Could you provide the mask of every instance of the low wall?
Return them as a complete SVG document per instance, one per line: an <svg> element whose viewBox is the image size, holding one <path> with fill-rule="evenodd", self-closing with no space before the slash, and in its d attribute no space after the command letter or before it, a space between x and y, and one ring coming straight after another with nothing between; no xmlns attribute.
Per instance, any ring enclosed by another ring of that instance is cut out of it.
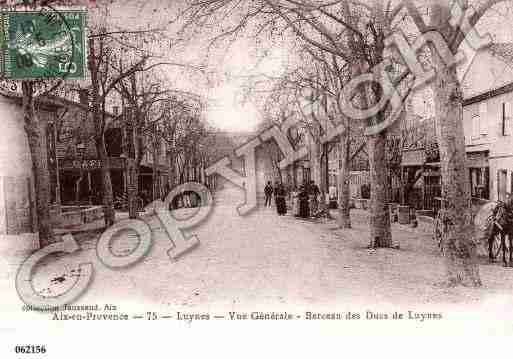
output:
<svg viewBox="0 0 513 359"><path fill-rule="evenodd" d="M104 218L104 212L102 206L62 206L60 215L57 217L57 221L60 225L69 226L77 226L95 221L96 220Z"/></svg>
<svg viewBox="0 0 513 359"><path fill-rule="evenodd" d="M40 249L39 238L39 233L22 233L20 234L12 235L8 235L0 234L0 257L5 259L7 258L19 256L25 257L34 251Z"/></svg>

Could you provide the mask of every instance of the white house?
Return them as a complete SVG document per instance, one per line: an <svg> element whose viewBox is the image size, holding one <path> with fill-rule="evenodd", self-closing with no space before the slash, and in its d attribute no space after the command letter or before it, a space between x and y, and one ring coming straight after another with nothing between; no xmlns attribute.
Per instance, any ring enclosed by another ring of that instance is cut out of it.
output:
<svg viewBox="0 0 513 359"><path fill-rule="evenodd" d="M492 200L504 199L506 194L513 191L513 123L512 119L513 91L513 43L495 44L488 49L479 51L472 63L462 82L464 97L463 117L468 166L470 171L472 191L473 196L486 197Z"/></svg>

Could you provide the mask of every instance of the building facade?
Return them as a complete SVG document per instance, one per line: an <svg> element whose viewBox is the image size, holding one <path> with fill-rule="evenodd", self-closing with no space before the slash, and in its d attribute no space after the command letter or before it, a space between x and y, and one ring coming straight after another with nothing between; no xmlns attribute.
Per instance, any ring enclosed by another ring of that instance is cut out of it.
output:
<svg viewBox="0 0 513 359"><path fill-rule="evenodd" d="M463 116L467 157L467 164L470 173L472 196L494 200L504 200L507 194L513 191L513 123L512 119L513 89L513 44L496 44L487 49L478 53L463 81L464 101Z"/></svg>
<svg viewBox="0 0 513 359"><path fill-rule="evenodd" d="M513 89L513 44L495 44L490 47L479 51L470 63L465 73L461 73L461 80L464 99L463 104L463 123L467 158L466 165L469 174L472 197L477 200L504 200L513 189L513 123L512 119ZM441 181L439 168L440 164L436 148L429 149L424 145L415 149L407 148L403 150L401 167L402 173L415 172L421 176L414 176L414 184L409 190L410 200L405 201L419 209L437 208L436 198L441 195L440 187ZM436 143L436 124L434 120L434 106L432 100L433 95L428 91L424 93L416 93L406 108L406 126L428 129L425 143ZM430 103L420 110L419 101ZM414 106L411 102L417 102Z"/></svg>
<svg viewBox="0 0 513 359"><path fill-rule="evenodd" d="M89 105L89 100L87 92L81 91L79 103L66 101L60 115L55 133L55 144L58 163L60 202L65 205L102 204L101 193L102 184L101 173L102 163L98 155L94 139L95 131L95 125ZM134 134L126 124L126 111L121 112L114 106L113 113L105 113L106 119L105 144L107 153L109 157L109 165L114 198L119 199L126 198L129 184L128 167L128 161L134 157L134 152L132 139ZM140 166L138 189L139 193L151 199L154 190L159 198L168 186L168 172L169 167L164 139L156 137L157 143L150 143L144 153Z"/></svg>

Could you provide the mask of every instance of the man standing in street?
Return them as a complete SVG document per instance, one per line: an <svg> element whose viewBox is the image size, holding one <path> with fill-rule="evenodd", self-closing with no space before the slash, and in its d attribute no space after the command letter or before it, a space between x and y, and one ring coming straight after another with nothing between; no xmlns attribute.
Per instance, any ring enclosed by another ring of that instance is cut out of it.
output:
<svg viewBox="0 0 513 359"><path fill-rule="evenodd" d="M266 185L264 190L265 196L265 204L266 208L268 205L270 208L272 200L273 188L270 181L268 181L267 185Z"/></svg>
<svg viewBox="0 0 513 359"><path fill-rule="evenodd" d="M274 188L276 203L277 214L281 216L286 214L286 199L285 201L286 195L286 191L285 187L282 183L278 183Z"/></svg>

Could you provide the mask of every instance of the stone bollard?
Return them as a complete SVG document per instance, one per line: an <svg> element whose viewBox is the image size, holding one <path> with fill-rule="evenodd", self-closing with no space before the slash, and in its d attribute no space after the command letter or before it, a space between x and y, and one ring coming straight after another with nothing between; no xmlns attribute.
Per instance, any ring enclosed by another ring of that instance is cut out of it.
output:
<svg viewBox="0 0 513 359"><path fill-rule="evenodd" d="M398 211L398 220L400 224L406 225L410 223L410 206L400 205L398 207L397 213Z"/></svg>

